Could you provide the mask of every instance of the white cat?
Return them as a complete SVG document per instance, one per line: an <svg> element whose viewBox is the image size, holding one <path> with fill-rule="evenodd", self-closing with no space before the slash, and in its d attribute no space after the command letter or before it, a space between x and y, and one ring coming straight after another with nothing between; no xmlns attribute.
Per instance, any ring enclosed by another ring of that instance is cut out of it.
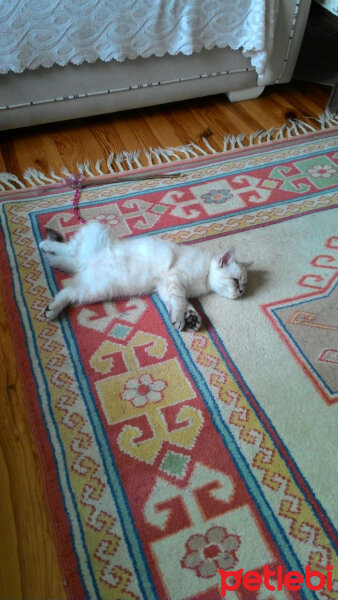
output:
<svg viewBox="0 0 338 600"><path fill-rule="evenodd" d="M196 297L213 291L227 298L237 298L243 293L247 279L247 267L252 263L241 263L235 260L233 248L221 255L215 257L206 249L192 245L179 245L153 237L145 237L120 240L113 237L112 230L97 222L93 221L81 227L68 242L64 242L63 237L56 231L47 228L48 238L40 243L40 249L45 252L51 265L64 271L74 273L69 286L59 291L47 307L45 312L47 319L55 319L68 304L83 304L110 300L115 298L153 293L156 290L166 306L173 324L180 331L186 327L197 331L201 325L201 318L192 305L188 303L187 298Z"/></svg>

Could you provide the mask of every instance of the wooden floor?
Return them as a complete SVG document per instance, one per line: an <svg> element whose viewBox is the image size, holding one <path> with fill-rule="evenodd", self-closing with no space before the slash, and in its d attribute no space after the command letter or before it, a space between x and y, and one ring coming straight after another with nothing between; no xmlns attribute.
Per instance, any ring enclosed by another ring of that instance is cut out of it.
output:
<svg viewBox="0 0 338 600"><path fill-rule="evenodd" d="M6 171L20 176L27 167L34 167L46 173L51 166L59 173L64 166L71 172L77 172L77 164L89 160L94 164L99 159L106 159L111 152L119 153L124 150L146 149L150 147L170 147L193 142L200 143L202 136L207 135L210 142L217 150L221 150L224 136L228 134L251 133L258 130L281 126L286 119L294 117L315 116L326 106L330 88L303 82L272 87L266 90L260 98L231 104L222 96L217 96L207 99L200 99L109 116L100 117L32 128L3 133L0 148L0 171ZM144 156L141 163L146 164Z"/></svg>
<svg viewBox="0 0 338 600"><path fill-rule="evenodd" d="M271 87L258 99L231 104L222 96L174 104L127 113L9 132L1 135L0 152L0 171L10 172L20 177L27 166L47 172L50 166L59 172L64 166L72 172L77 172L77 163L91 160L94 164L99 157L106 159L110 153L158 146L167 147L193 142L198 143L205 134L216 149L221 149L223 135L246 133L281 125L286 119L294 117L315 116L324 110L330 93L330 88L304 83L295 83ZM36 449L29 429L24 399L3 299L3 292L0 288L0 480L1 484L0 507L0 600L62 600L66 597L44 495L42 478Z"/></svg>

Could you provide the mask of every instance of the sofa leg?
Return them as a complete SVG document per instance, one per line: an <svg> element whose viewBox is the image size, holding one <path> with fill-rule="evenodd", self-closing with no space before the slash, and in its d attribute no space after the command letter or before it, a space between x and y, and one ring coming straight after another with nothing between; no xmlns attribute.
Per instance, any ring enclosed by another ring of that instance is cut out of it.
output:
<svg viewBox="0 0 338 600"><path fill-rule="evenodd" d="M230 102L235 102L250 99L256 98L261 95L265 87L266 86L254 86L256 87L247 88L228 92L226 95Z"/></svg>

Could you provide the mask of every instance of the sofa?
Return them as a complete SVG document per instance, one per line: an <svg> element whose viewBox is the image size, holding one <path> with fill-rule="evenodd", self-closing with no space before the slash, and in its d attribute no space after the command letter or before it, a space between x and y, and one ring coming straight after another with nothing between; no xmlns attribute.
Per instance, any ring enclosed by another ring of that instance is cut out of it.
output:
<svg viewBox="0 0 338 600"><path fill-rule="evenodd" d="M4 130L137 108L222 93L232 102L258 97L267 85L286 83L291 79L301 44L310 6L311 0L220 0L138 0L134 28L142 33L142 43L137 40L138 31L125 33L132 19L128 11L128 0L83 0L80 13L75 11L79 4L66 0L61 3L51 0L29 3L25 0L14 3L2 3L0 10L0 36L3 41L0 48L0 129ZM118 10L122 11L122 25L114 28L118 18ZM168 23L169 33L163 29L173 14L175 19L174 25ZM116 31L123 49L112 42ZM95 12L101 2L99 19ZM204 37L204 29L208 27L212 29ZM154 42L150 42L152 33L157 36ZM95 49L91 47L91 40L95 40ZM15 16L9 12L14 5ZM56 16L61 5L63 13ZM234 5L240 14L234 15ZM140 12L145 2L145 13ZM22 9L29 11L25 16ZM202 9L200 16L197 9Z"/></svg>

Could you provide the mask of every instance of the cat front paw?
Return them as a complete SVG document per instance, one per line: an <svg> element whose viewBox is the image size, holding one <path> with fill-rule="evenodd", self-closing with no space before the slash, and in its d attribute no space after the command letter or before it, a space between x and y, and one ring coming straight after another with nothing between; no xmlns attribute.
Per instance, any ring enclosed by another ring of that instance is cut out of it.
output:
<svg viewBox="0 0 338 600"><path fill-rule="evenodd" d="M178 331L182 331L184 329L185 323L184 311L180 309L171 309L170 312L170 320L172 324Z"/></svg>
<svg viewBox="0 0 338 600"><path fill-rule="evenodd" d="M194 331L198 331L200 329L202 322L200 315L193 309L189 308L185 313L184 317L185 321L185 327L186 329L190 329Z"/></svg>
<svg viewBox="0 0 338 600"><path fill-rule="evenodd" d="M200 315L192 308L188 308L184 313L177 315L172 319L172 323L177 330L182 331L185 329L189 329L194 331L198 331L200 329L202 322Z"/></svg>
<svg viewBox="0 0 338 600"><path fill-rule="evenodd" d="M185 321L184 316L183 314L180 318L176 318L171 321L173 326L179 331L183 331L183 330L185 326Z"/></svg>

